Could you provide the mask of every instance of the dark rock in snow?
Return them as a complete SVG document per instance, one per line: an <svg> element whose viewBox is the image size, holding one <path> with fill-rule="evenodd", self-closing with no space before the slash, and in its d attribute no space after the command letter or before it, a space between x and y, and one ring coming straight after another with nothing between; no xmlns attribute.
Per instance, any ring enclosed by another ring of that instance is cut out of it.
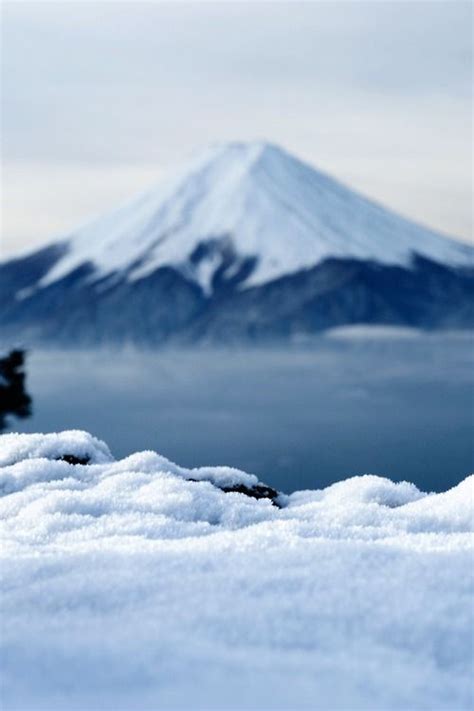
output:
<svg viewBox="0 0 474 711"><path fill-rule="evenodd" d="M65 454L58 458L57 461L63 461L69 464L74 465L87 465L90 461L90 457L78 457L74 455L70 454Z"/></svg>
<svg viewBox="0 0 474 711"><path fill-rule="evenodd" d="M230 486L220 486L213 482L203 479L187 479L188 481L192 481L198 483L206 482L211 484L225 493L239 493L255 499L270 499L274 505L280 508L280 504L278 500L280 492L264 484L257 484L250 486L240 483Z"/></svg>
<svg viewBox="0 0 474 711"><path fill-rule="evenodd" d="M278 506L277 499L279 495L279 492L272 488L265 485L258 484L252 487L249 487L243 484L239 484L229 487L222 487L222 491L226 493L240 493L255 499L270 499L274 504Z"/></svg>

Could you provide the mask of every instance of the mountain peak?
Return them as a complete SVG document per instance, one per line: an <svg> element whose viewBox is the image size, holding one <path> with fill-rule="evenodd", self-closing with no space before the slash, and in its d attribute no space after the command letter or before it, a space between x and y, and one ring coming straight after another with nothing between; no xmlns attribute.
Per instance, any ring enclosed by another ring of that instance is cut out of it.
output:
<svg viewBox="0 0 474 711"><path fill-rule="evenodd" d="M284 152L276 144L263 140L253 140L251 141L232 141L216 142L211 144L205 150L201 152L203 156L214 153L216 158L220 156L238 160L247 161L259 160L266 156L281 154Z"/></svg>
<svg viewBox="0 0 474 711"><path fill-rule="evenodd" d="M228 171L238 171L242 176L253 172L257 166L272 161L283 161L290 156L276 145L263 140L245 141L216 142L193 154L190 160L185 161L175 174L185 178L202 170L219 170L221 176Z"/></svg>
<svg viewBox="0 0 474 711"><path fill-rule="evenodd" d="M42 280L41 287L56 281L84 264L92 264L96 279L115 274L132 281L143 278L162 266L171 266L209 293L216 270L227 270L229 275L239 273L243 264L247 266L239 288L262 284L284 275L310 268L329 257L364 259L386 264L410 265L413 255L417 253L438 262L456 265L472 263L473 250L402 218L361 196L304 163L274 144L258 141L217 143L196 155L179 170L151 191L112 213L93 222L66 238L66 253Z"/></svg>
<svg viewBox="0 0 474 711"><path fill-rule="evenodd" d="M222 175L227 171L238 171L242 176L252 174L257 168L266 166L270 170L274 170L277 165L289 164L298 160L277 145L264 140L217 142L194 154L191 160L184 162L178 174L183 176L187 176L197 171L205 169L218 169Z"/></svg>

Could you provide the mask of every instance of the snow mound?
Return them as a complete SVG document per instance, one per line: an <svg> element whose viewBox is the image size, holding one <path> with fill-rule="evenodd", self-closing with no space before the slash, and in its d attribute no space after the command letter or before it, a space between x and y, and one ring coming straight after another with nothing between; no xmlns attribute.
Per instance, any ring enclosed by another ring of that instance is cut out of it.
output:
<svg viewBox="0 0 474 711"><path fill-rule="evenodd" d="M41 458L57 460L66 455L73 455L79 458L86 458L92 463L105 463L114 461L110 451L105 443L93 437L87 432L76 430L71 430L60 433L42 434L7 434L1 436L0 459L0 468L29 459L36 459Z"/></svg>
<svg viewBox="0 0 474 711"><path fill-rule="evenodd" d="M404 482L395 483L385 478L372 475L364 475L339 482L327 488L324 493L324 502L356 503L374 503L385 506L396 507L418 499L424 496L413 483Z"/></svg>
<svg viewBox="0 0 474 711"><path fill-rule="evenodd" d="M257 477L226 467L184 469L153 452L141 452L116 462L105 444L81 431L44 435L3 435L0 439L2 633L0 643L4 669L2 695L4 709L248 709L468 709L472 708L473 540L473 476L443 494L424 493L408 482L395 482L376 476L353 477L322 490L296 492L279 498L279 505L224 488L258 486ZM70 463L70 455L89 464Z"/></svg>

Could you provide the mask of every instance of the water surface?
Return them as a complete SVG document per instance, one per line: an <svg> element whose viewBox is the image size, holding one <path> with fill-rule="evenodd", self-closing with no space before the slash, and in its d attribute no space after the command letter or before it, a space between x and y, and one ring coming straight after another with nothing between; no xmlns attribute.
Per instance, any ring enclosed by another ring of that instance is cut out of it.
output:
<svg viewBox="0 0 474 711"><path fill-rule="evenodd" d="M321 338L312 343L283 349L239 350L199 350L192 352L121 353L101 352L33 352L28 360L29 388L34 399L34 416L28 421L15 423L15 430L44 432L73 428L87 429L107 442L117 458L142 449L153 449L184 466L228 464L256 474L264 481L286 491L304 488L319 488L352 475L374 473L396 480L409 479L425 490L445 490L474 470L472 340L464 336L430 336L344 339Z"/></svg>

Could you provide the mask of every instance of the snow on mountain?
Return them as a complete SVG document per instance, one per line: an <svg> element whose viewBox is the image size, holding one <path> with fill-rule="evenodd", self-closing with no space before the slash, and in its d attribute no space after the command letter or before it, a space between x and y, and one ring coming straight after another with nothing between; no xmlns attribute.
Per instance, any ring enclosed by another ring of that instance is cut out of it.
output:
<svg viewBox="0 0 474 711"><path fill-rule="evenodd" d="M414 252L446 265L473 264L473 250L411 222L368 200L271 144L257 142L223 144L208 149L154 189L112 213L85 226L67 238L67 251L42 279L40 285L45 286L60 279L87 262L95 267L94 279L117 273L132 281L145 277L161 266L173 266L209 294L214 273L220 268L225 278L229 278L245 265L249 266L241 281L241 286L261 285L282 276L312 267L328 257L348 257L409 266Z"/></svg>
<svg viewBox="0 0 474 711"><path fill-rule="evenodd" d="M407 482L396 483L378 476L354 477L321 490L302 491L281 497L281 506L218 488L229 483L254 484L256 477L224 467L187 470L152 452L141 452L116 462L105 444L82 432L0 436L0 500L2 627L2 700L4 709L259 709L460 710L472 708L473 476L444 494L426 494ZM69 464L66 457L88 458L88 465Z"/></svg>

